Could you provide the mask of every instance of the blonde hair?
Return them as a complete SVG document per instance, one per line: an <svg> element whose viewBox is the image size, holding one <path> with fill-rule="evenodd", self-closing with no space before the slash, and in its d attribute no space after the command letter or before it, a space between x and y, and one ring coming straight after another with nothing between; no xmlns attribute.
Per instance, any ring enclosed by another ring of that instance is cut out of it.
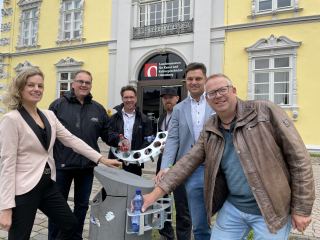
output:
<svg viewBox="0 0 320 240"><path fill-rule="evenodd" d="M41 70L40 70L36 68L27 68L18 73L12 80L9 85L8 89L6 91L3 95L3 104L8 107L9 110L13 110L18 109L22 107L22 101L21 92L27 83L27 79L30 77L38 75L42 77L42 79L44 79L44 75Z"/></svg>

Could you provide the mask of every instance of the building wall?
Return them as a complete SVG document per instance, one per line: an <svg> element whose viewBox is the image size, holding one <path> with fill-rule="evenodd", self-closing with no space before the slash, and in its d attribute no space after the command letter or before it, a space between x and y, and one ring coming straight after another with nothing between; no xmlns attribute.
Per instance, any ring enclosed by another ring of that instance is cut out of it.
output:
<svg viewBox="0 0 320 240"><path fill-rule="evenodd" d="M11 37L10 45L4 46L0 46L0 56L3 57L3 64L9 64L9 66L4 66L4 72L8 72L10 78L0 79L0 83L8 84L11 79L16 75L15 67L20 63L27 61L40 68L45 73L45 89L43 98L38 105L39 108L47 109L52 101L55 99L57 84L57 67L53 65L57 63L62 59L69 57L84 63L80 68L91 72L93 76L93 84L92 91L93 99L107 107L108 99L109 67L109 54L108 45L110 41L111 21L112 0L96 0L93 2L88 0L84 0L83 31L82 35L85 39L82 43L76 42L66 43L62 43L59 47L56 42L58 33L60 12L59 14L60 1L47 1L43 0L40 5L40 9L38 31L38 44L41 45L38 49L31 48L27 51L21 49L19 53L15 48L18 39L19 31L19 16L21 12L20 8L16 3L20 1L10 1L10 4L3 3L4 8L13 7L13 14L7 18L2 18L2 23L12 22L11 30L7 33L1 33L1 38L7 37ZM0 90L0 97L4 91ZM0 114L1 119L3 114Z"/></svg>
<svg viewBox="0 0 320 240"><path fill-rule="evenodd" d="M251 1L241 2L241 4L236 0L229 0L225 7L225 16L226 34L224 42L223 63L223 71L232 81L237 90L238 97L242 99L247 99L249 72L249 53L244 49L256 43L260 38L268 38L272 34L277 37L285 36L294 41L303 42L297 49L297 92L298 118L294 123L300 134L305 144L311 149L320 150L320 141L318 136L320 133L320 127L314 124L314 120L320 118L320 113L314 109L317 99L317 90L320 86L319 82L317 79L320 72L317 61L320 55L320 47L317 40L320 35L320 10L319 1L299 0L299 7L303 8L298 17L291 13L276 15L276 19L272 20L272 16L260 17L253 22L247 17L251 12ZM285 110L291 119L292 119L292 110ZM220 29L212 29L212 31L217 31Z"/></svg>

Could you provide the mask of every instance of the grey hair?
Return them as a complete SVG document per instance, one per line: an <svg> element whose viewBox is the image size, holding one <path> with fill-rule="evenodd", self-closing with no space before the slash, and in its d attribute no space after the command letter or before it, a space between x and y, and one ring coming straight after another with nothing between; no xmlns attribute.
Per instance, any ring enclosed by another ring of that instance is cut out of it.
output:
<svg viewBox="0 0 320 240"><path fill-rule="evenodd" d="M207 83L210 79L211 79L219 77L222 77L226 79L229 85L233 86L231 81L226 75L219 73L215 74L213 74L208 77L205 83L205 88Z"/></svg>

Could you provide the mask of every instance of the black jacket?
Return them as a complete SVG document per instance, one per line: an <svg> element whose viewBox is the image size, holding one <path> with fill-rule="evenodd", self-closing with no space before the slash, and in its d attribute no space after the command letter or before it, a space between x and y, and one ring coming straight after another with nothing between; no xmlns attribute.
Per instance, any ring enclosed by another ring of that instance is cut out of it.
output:
<svg viewBox="0 0 320 240"><path fill-rule="evenodd" d="M108 127L109 116L103 106L92 99L92 95L90 94L85 97L83 106L77 98L73 90L64 93L64 97L58 99L51 103L49 110L53 111L59 120L66 128L68 130L77 137L81 139L95 150L100 152L97 142L99 137L109 145L116 147L119 141L119 136ZM54 147L54 156L56 168L61 170L74 169L92 168L96 166L96 164L87 158L75 152L70 148L65 147L57 138Z"/></svg>
<svg viewBox="0 0 320 240"><path fill-rule="evenodd" d="M167 112L163 112L160 116L158 121L157 128L157 132L161 132L162 130L161 131L161 127L163 123L163 122L167 115Z"/></svg>
<svg viewBox="0 0 320 240"><path fill-rule="evenodd" d="M144 139L144 137L152 136L153 132L152 125L151 121L145 114L141 113L137 104L135 109L136 115L132 133L131 150L139 150L144 148L151 144L151 143ZM122 113L122 109L124 105L123 103L113 108L118 112L110 116L110 120L108 126L109 126L115 131L120 134L124 134L124 123ZM111 153L113 152L109 151L109 159L115 159L115 156Z"/></svg>

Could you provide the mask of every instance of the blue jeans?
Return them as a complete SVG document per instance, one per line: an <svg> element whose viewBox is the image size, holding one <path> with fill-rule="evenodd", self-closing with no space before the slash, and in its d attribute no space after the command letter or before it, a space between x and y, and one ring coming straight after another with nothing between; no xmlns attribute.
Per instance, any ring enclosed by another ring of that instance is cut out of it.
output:
<svg viewBox="0 0 320 240"><path fill-rule="evenodd" d="M86 215L88 208L89 200L92 188L93 178L93 168L86 169L56 170L56 180L55 185L62 194L65 200L67 201L72 181L74 179L74 214L78 221L78 227L73 239L82 239L82 235L84 223ZM49 229L48 240L55 240L59 232L58 228L49 218L49 223L48 227Z"/></svg>
<svg viewBox="0 0 320 240"><path fill-rule="evenodd" d="M192 219L194 239L197 240L209 240L211 235L211 228L207 221L207 212L205 207L203 190L204 178L204 167L202 164L185 182L185 186L187 194L189 211Z"/></svg>
<svg viewBox="0 0 320 240"><path fill-rule="evenodd" d="M260 215L254 215L245 213L239 210L230 203L231 202L226 201L223 206L219 211L216 220L211 236L211 240L225 240L244 239L247 235L253 228L254 232L254 240L286 240L289 236L292 225L291 224L291 214L288 218L288 221L286 226L276 233L271 234L268 229L263 217Z"/></svg>

